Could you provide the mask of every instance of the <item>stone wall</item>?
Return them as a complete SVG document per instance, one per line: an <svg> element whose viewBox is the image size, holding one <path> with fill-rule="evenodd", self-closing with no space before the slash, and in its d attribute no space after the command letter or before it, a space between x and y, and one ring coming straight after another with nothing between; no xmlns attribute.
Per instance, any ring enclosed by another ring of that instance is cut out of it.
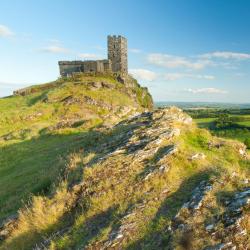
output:
<svg viewBox="0 0 250 250"><path fill-rule="evenodd" d="M111 61L112 65L112 71L114 72L118 72L126 74L128 73L127 53L127 39L121 36L108 36L108 59Z"/></svg>
<svg viewBox="0 0 250 250"><path fill-rule="evenodd" d="M111 64L110 60L104 59L106 60L100 60L92 61L94 60L88 61L59 61L59 65L60 73L61 76L66 76L71 75L74 73L80 72L85 73L89 73L93 72L100 73L104 73L111 72L112 68L111 69Z"/></svg>
<svg viewBox="0 0 250 250"><path fill-rule="evenodd" d="M90 72L99 73L106 73L108 72L119 73L123 75L128 75L127 47L127 39L121 36L108 36L108 59L101 60L77 61L59 61L60 75L64 77L71 75L78 72L87 73L92 73Z"/></svg>

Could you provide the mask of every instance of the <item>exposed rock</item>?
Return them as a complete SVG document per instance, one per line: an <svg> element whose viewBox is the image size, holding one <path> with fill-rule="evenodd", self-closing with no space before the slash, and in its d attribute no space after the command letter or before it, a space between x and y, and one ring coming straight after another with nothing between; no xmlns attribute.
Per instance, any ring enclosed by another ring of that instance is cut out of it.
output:
<svg viewBox="0 0 250 250"><path fill-rule="evenodd" d="M85 83L85 84L92 89L108 88L109 89L113 88L113 84L107 82L101 81L92 81Z"/></svg>
<svg viewBox="0 0 250 250"><path fill-rule="evenodd" d="M216 142L211 141L211 142L208 143L208 147L209 149L216 148L218 149L225 145L225 142L224 141Z"/></svg>
<svg viewBox="0 0 250 250"><path fill-rule="evenodd" d="M188 159L193 160L205 159L206 157L207 156L203 153L197 153L193 155Z"/></svg>
<svg viewBox="0 0 250 250"><path fill-rule="evenodd" d="M22 88L24 89L20 89L13 92L13 95L16 96L24 96L29 94L32 93L31 90L31 88Z"/></svg>
<svg viewBox="0 0 250 250"><path fill-rule="evenodd" d="M245 206L250 204L250 188L246 188L244 191L236 193L233 199L230 203L228 207L231 211L236 209L243 208Z"/></svg>
<svg viewBox="0 0 250 250"><path fill-rule="evenodd" d="M33 130L29 129L21 129L21 130L13 132L0 136L0 142L1 140L4 141L15 140L22 139L26 138L31 132Z"/></svg>
<svg viewBox="0 0 250 250"><path fill-rule="evenodd" d="M135 223L132 222L132 223L125 224L120 226L118 230L116 231L111 232L109 242L108 240L105 244L104 250L105 249L113 248L120 244L124 237L128 237L130 233L133 233L130 231L133 231L135 226Z"/></svg>
<svg viewBox="0 0 250 250"><path fill-rule="evenodd" d="M247 148L245 144L237 142L239 143L236 143L235 141L234 146L236 151L238 151L238 152L241 157L246 159L247 158L248 158Z"/></svg>
<svg viewBox="0 0 250 250"><path fill-rule="evenodd" d="M206 181L202 181L195 189L193 192L191 199L186 203L182 206L185 208L187 208L190 210L198 210L201 208L202 204L203 201L206 194L211 190L212 190L212 185L210 182Z"/></svg>
<svg viewBox="0 0 250 250"><path fill-rule="evenodd" d="M0 223L0 241L4 240L7 236L11 233L15 226L18 218L18 216L19 215L15 214L10 216L9 217Z"/></svg>
<svg viewBox="0 0 250 250"><path fill-rule="evenodd" d="M149 173L148 173L144 179L144 180L148 180L150 177L151 176L154 174L151 172Z"/></svg>
<svg viewBox="0 0 250 250"><path fill-rule="evenodd" d="M170 168L170 166L166 164L165 165L161 165L159 168L159 172L162 173L167 172Z"/></svg>
<svg viewBox="0 0 250 250"><path fill-rule="evenodd" d="M250 205L250 188L246 188L246 189L240 192L237 192L232 199L228 202L226 207L227 209L227 211L223 214L222 219L223 222L226 227L230 226L237 227L237 231L242 231L241 226L240 228L240 223L243 219L244 218L244 214L242 212L243 208Z"/></svg>
<svg viewBox="0 0 250 250"><path fill-rule="evenodd" d="M32 114L31 114L23 118L26 120L29 121L39 118L37 117L40 117L44 114L41 112L37 112Z"/></svg>
<svg viewBox="0 0 250 250"><path fill-rule="evenodd" d="M211 224L209 225L208 225L204 228L208 231L210 231L214 229L215 225Z"/></svg>
<svg viewBox="0 0 250 250"><path fill-rule="evenodd" d="M209 246L204 248L204 250L231 250L236 249L232 242L228 242L230 243L220 243L213 246Z"/></svg>
<svg viewBox="0 0 250 250"><path fill-rule="evenodd" d="M51 126L46 129L48 131L52 131L65 128L78 127L84 124L86 122L83 120L78 120L72 119L74 120L64 120L60 122L55 125Z"/></svg>

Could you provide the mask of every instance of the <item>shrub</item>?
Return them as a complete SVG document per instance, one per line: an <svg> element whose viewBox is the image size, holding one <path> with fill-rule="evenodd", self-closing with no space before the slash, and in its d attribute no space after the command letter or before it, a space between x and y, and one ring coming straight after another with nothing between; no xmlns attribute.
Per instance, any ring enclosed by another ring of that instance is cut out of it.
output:
<svg viewBox="0 0 250 250"><path fill-rule="evenodd" d="M233 124L233 121L231 117L227 114L222 114L218 116L220 117L215 121L215 127L218 129L226 128L230 128Z"/></svg>
<svg viewBox="0 0 250 250"><path fill-rule="evenodd" d="M246 138L248 139L245 139L244 144L248 147L246 148L250 149L250 138Z"/></svg>

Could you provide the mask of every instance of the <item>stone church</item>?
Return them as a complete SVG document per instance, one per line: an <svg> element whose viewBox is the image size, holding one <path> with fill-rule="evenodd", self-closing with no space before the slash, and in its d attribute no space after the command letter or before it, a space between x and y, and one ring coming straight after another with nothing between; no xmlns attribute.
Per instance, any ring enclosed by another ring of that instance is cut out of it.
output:
<svg viewBox="0 0 250 250"><path fill-rule="evenodd" d="M59 61L60 76L64 77L69 76L73 73L79 72L86 73L119 73L127 76L128 71L127 52L127 38L120 36L107 36L108 48L108 59L98 60L74 61Z"/></svg>

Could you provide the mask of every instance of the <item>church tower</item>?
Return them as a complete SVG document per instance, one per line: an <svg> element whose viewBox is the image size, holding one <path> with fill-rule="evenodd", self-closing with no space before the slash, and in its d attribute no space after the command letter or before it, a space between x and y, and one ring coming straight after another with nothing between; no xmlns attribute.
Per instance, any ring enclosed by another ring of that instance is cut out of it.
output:
<svg viewBox="0 0 250 250"><path fill-rule="evenodd" d="M119 36L108 36L108 58L111 62L112 66L112 71L114 72L118 72L123 74L127 74L128 72L127 53L127 40L125 37Z"/></svg>

